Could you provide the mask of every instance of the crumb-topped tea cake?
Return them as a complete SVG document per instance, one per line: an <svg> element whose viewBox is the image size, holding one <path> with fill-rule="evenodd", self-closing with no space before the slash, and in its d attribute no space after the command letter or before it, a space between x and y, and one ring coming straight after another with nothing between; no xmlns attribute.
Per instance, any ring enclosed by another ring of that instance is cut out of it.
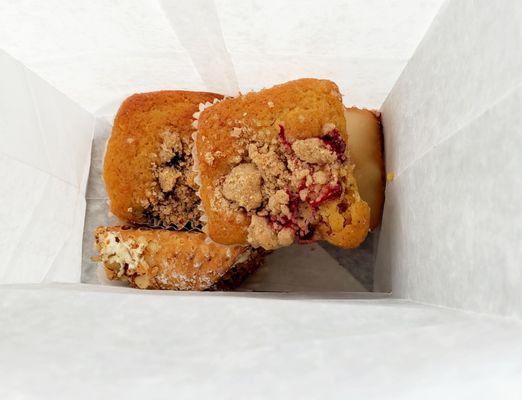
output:
<svg viewBox="0 0 522 400"><path fill-rule="evenodd" d="M204 233L194 232L180 232L161 229L119 227L99 227L95 233L95 241L98 254L95 259L102 263L108 279L128 282L130 286L145 289L202 290L223 290L235 288L247 277L260 266L262 259L262 251L246 246L224 246L208 241Z"/></svg>
<svg viewBox="0 0 522 400"><path fill-rule="evenodd" d="M214 241L224 244L248 244L270 250L289 245L295 242L308 242L324 240L345 248L357 247L365 238L369 229L370 210L359 194L347 145L348 141L343 105L338 87L329 80L301 79L222 101L200 112L196 142L197 166L201 186L199 191L204 211L205 230Z"/></svg>
<svg viewBox="0 0 522 400"><path fill-rule="evenodd" d="M121 106L115 119L112 133L108 143L104 164L103 176L110 203L111 211L124 222L142 225L181 228L196 228L200 221L199 199L196 193L197 188L194 179L192 152L194 113L198 111L201 104L210 103L223 97L213 93L179 91L161 91L148 93L136 94L126 99Z"/></svg>

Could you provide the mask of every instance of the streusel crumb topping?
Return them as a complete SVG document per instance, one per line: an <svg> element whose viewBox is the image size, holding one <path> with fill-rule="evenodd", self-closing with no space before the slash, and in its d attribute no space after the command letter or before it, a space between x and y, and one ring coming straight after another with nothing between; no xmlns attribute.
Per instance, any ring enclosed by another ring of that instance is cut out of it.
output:
<svg viewBox="0 0 522 400"><path fill-rule="evenodd" d="M190 225L189 221L199 220L201 212L198 208L199 199L196 193L195 174L193 170L192 145L190 139L181 138L179 134L167 130L161 133L162 142L158 156L158 162L151 162L152 173L155 179L146 193L147 198L143 200L142 205L145 209L145 215L152 225L171 226L177 228L198 228Z"/></svg>
<svg viewBox="0 0 522 400"><path fill-rule="evenodd" d="M239 141L237 156L229 158L234 165L229 174L221 178L216 187L211 204L215 210L223 210L252 217L248 230L248 242L255 247L262 247L269 250L288 245L297 240L304 242L312 240L315 233L315 226L322 220L317 208L328 201L340 198L343 194L342 180L350 166L346 161L346 146L334 124L327 124L323 127L322 136L313 138L289 140L285 134L284 126L280 124L278 135L267 141L271 133L262 129L258 131L239 125L231 129L231 135Z"/></svg>

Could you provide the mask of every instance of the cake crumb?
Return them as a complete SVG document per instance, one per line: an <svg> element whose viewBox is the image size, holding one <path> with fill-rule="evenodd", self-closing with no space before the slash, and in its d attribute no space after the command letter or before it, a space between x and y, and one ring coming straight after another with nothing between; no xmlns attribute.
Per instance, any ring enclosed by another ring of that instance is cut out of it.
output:
<svg viewBox="0 0 522 400"><path fill-rule="evenodd" d="M270 213L279 214L286 214L288 207L282 208L289 203L290 198L287 192L283 190L278 190L269 198L267 208Z"/></svg>
<svg viewBox="0 0 522 400"><path fill-rule="evenodd" d="M227 199L236 202L239 206L243 207L247 210L251 210L260 206L262 201L261 184L261 174L254 164L248 163L240 164L233 168L227 176L223 185L223 196Z"/></svg>
<svg viewBox="0 0 522 400"><path fill-rule="evenodd" d="M297 157L301 160L309 163L318 164L327 164L335 162L337 158L336 154L327 148L325 146L322 140L318 138L307 138L309 139L296 140L291 146Z"/></svg>
<svg viewBox="0 0 522 400"><path fill-rule="evenodd" d="M291 245L294 241L295 237L294 231L292 229L288 228L283 228L282 230L278 232L277 237L277 239L279 246L287 246Z"/></svg>
<svg viewBox="0 0 522 400"><path fill-rule="evenodd" d="M163 167L165 168L160 169L158 173L158 177L160 186L163 192L171 192L174 187L179 177L181 177L181 172L173 168L167 167Z"/></svg>
<svg viewBox="0 0 522 400"><path fill-rule="evenodd" d="M323 171L316 171L313 175L313 180L315 183L322 184L326 184L328 180L328 178L327 174Z"/></svg>
<svg viewBox="0 0 522 400"><path fill-rule="evenodd" d="M278 244L278 240L277 236L275 232L269 225L266 218L253 215L250 224L248 228L248 242L254 247L261 247L267 250L273 250L279 247Z"/></svg>

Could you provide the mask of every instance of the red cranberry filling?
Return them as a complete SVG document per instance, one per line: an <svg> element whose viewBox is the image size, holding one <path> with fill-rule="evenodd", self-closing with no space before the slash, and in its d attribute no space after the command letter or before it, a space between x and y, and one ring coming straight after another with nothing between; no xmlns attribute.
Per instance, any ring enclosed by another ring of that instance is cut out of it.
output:
<svg viewBox="0 0 522 400"><path fill-rule="evenodd" d="M293 228L294 221L293 223L294 216L291 217L293 218L289 218L285 216L276 216L270 215L269 217L269 221L273 226L273 227L278 229L279 230L287 227L292 228Z"/></svg>
<svg viewBox="0 0 522 400"><path fill-rule="evenodd" d="M340 203L339 205L338 203L338 208L339 212L343 213L348 210L348 205L345 203Z"/></svg>
<svg viewBox="0 0 522 400"><path fill-rule="evenodd" d="M279 231L284 228L288 228L292 229L298 238L300 243L311 243L315 229L309 223L304 230L297 222L298 205L300 200L298 195L290 191L288 192L290 199L288 206L291 213L291 217L283 216L278 216L270 215L267 219L274 230ZM319 192L314 192L312 195L313 199L307 198L306 200L313 210L314 210L326 201L340 197L342 190L341 185L338 183L321 186L315 185Z"/></svg>
<svg viewBox="0 0 522 400"><path fill-rule="evenodd" d="M332 151L336 153L340 161L345 161L346 159L345 150L346 152L346 144L339 133L337 129L333 129L333 130L322 136L321 138L327 147Z"/></svg>
<svg viewBox="0 0 522 400"><path fill-rule="evenodd" d="M291 144L288 140L285 135L285 131L284 126L280 125L279 126L280 130L278 136L279 140L287 152L291 153L292 151Z"/></svg>
<svg viewBox="0 0 522 400"><path fill-rule="evenodd" d="M297 214L299 202L300 200L298 194L288 191L287 192L290 198L288 206L293 218Z"/></svg>
<svg viewBox="0 0 522 400"><path fill-rule="evenodd" d="M292 229L300 243L311 243L316 229L309 223L305 227L298 225L298 207L301 200L299 192L307 187L309 191L304 201L308 203L314 213L319 206L328 201L340 197L342 193L342 186L338 183L329 183L324 185L314 184L308 187L304 178L295 192L289 189L286 190L290 199L288 205L290 212L290 217L279 215L280 216L270 215L267 218L269 223L274 230L279 231L285 228ZM321 137L321 139L327 148L336 153L339 160L346 161L346 144L336 128ZM281 144L286 152L293 156L291 144L285 134L285 130L283 126L279 125L280 130L278 137Z"/></svg>
<svg viewBox="0 0 522 400"><path fill-rule="evenodd" d="M342 190L341 186L338 182L334 184L330 184L322 186L317 196L311 201L309 201L310 206L314 208L318 207L326 201L340 197Z"/></svg>

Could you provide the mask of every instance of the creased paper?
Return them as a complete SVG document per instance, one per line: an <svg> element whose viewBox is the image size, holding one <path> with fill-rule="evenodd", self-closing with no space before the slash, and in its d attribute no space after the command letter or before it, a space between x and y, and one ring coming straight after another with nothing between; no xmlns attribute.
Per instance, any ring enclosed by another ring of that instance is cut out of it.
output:
<svg viewBox="0 0 522 400"><path fill-rule="evenodd" d="M522 326L511 321L390 299L360 299L356 300L296 298L292 295L265 293L162 293L89 285L53 285L39 288L6 288L0 292L0 355L0 398L5 399L20 397L59 400L63 399L172 398L195 399L208 398L227 399L239 396L251 399L319 399L353 398L358 399L498 399L517 400L522 390Z"/></svg>
<svg viewBox="0 0 522 400"><path fill-rule="evenodd" d="M107 4L106 0L93 0L79 5L68 0L28 1L21 2L0 2L0 45L60 90L90 111L95 111L103 105L137 92L165 89L209 90L235 92L235 75L240 91L246 91L305 76L325 77L338 83L346 104L379 108L425 32L443 0L397 0L385 2L378 0L334 0L325 6L319 1L234 1L230 0L170 1L144 1L136 0Z"/></svg>
<svg viewBox="0 0 522 400"><path fill-rule="evenodd" d="M0 266L0 283L55 281L78 282L80 271L75 267L81 260L81 238L85 205L84 195L90 161L89 153L94 119L91 115L8 55L0 50L0 136L2 144L0 155L0 223L2 227L0 250L3 261Z"/></svg>
<svg viewBox="0 0 522 400"><path fill-rule="evenodd" d="M395 296L423 302L493 314L522 317L522 191L522 159L519 152L522 147L522 29L522 3L518 2L452 1L447 4L440 13L384 104L382 110L388 170L395 172L396 178L388 187L375 281L377 290L392 290Z"/></svg>

